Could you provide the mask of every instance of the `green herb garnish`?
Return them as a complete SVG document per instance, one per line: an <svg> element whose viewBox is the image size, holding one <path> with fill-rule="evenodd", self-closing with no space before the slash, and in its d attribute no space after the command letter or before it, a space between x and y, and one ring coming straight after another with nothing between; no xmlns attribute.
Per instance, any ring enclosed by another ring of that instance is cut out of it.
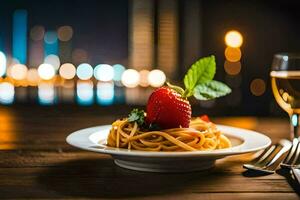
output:
<svg viewBox="0 0 300 200"><path fill-rule="evenodd" d="M185 76L183 81L186 89L184 89L178 86L173 85L169 83L167 83L169 87L173 89L180 94L183 98L187 98L193 96L199 100L209 100L230 94L231 90L227 85L221 82L213 80L216 72L216 65L215 58L212 54L212 56L202 58L192 65Z"/></svg>
<svg viewBox="0 0 300 200"><path fill-rule="evenodd" d="M129 115L128 118L128 122L138 122L136 123L140 126L144 125L145 119L145 114L144 110L134 109L133 109Z"/></svg>

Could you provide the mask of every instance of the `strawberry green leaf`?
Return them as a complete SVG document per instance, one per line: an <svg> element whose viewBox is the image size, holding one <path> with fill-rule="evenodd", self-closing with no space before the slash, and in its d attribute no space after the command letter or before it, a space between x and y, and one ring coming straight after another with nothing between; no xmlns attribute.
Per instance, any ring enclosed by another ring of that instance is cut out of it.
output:
<svg viewBox="0 0 300 200"><path fill-rule="evenodd" d="M195 87L194 92L194 97L199 100L208 100L216 98L227 95L228 94L232 91L231 90L227 85L223 83L218 81L213 80L208 82L199 84Z"/></svg>
<svg viewBox="0 0 300 200"><path fill-rule="evenodd" d="M142 110L137 109L133 109L129 115L128 118L128 122L137 122L137 124L141 126L143 125L145 120L144 121L145 117L145 112Z"/></svg>
<svg viewBox="0 0 300 200"><path fill-rule="evenodd" d="M205 82L211 81L214 77L216 70L216 65L215 58L212 54L212 56L206 57L200 59L195 63L194 63L188 71L184 78L184 84L186 88L185 95L183 96L188 97L193 95L194 89L197 85L207 83Z"/></svg>
<svg viewBox="0 0 300 200"><path fill-rule="evenodd" d="M181 95L185 94L184 93L184 92L183 88L179 87L180 86L173 85L168 82L167 83L168 87L169 87L174 90Z"/></svg>

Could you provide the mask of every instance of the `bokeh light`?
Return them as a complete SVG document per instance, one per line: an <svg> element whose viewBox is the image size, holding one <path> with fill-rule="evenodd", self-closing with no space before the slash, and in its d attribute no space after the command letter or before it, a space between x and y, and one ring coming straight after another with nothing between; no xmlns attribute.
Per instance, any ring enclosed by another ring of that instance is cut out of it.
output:
<svg viewBox="0 0 300 200"><path fill-rule="evenodd" d="M250 90L252 94L256 96L260 96L264 94L266 89L266 84L264 80L257 78L253 80L252 79L250 86Z"/></svg>
<svg viewBox="0 0 300 200"><path fill-rule="evenodd" d="M44 60L44 64L45 63L52 65L56 71L59 69L60 64L60 60L58 56L53 54L49 54L51 55L46 56Z"/></svg>
<svg viewBox="0 0 300 200"><path fill-rule="evenodd" d="M58 32L57 30L59 40L64 41L64 42L68 41L72 38L73 34L73 30L71 26L60 26L62 27L58 28Z"/></svg>
<svg viewBox="0 0 300 200"><path fill-rule="evenodd" d="M33 27L30 31L30 38L35 41L38 41L43 40L45 33L45 28L42 26L37 25Z"/></svg>
<svg viewBox="0 0 300 200"><path fill-rule="evenodd" d="M122 77L121 80L123 85L129 88L133 88L137 86L138 86L140 80L140 76L138 72L136 70L132 69L129 69L125 70L123 74L122 73Z"/></svg>
<svg viewBox="0 0 300 200"><path fill-rule="evenodd" d="M8 82L4 82L0 83L0 103L5 104L9 104L13 103L14 99L15 92L14 85Z"/></svg>
<svg viewBox="0 0 300 200"><path fill-rule="evenodd" d="M54 31L49 31L45 33L44 38L45 43L50 44L56 43L58 39L57 37L57 33Z"/></svg>
<svg viewBox="0 0 300 200"><path fill-rule="evenodd" d="M12 78L11 70L14 65L19 64L20 64L18 60L13 58L9 56L7 56L7 63L6 76Z"/></svg>
<svg viewBox="0 0 300 200"><path fill-rule="evenodd" d="M227 74L232 75L236 75L240 73L241 69L241 63L239 62L235 62L225 61L224 65L224 69Z"/></svg>
<svg viewBox="0 0 300 200"><path fill-rule="evenodd" d="M93 75L93 69L91 65L87 63L84 63L80 64L77 68L76 75L77 73L78 78L82 80L86 80L90 79Z"/></svg>
<svg viewBox="0 0 300 200"><path fill-rule="evenodd" d="M76 64L83 63L84 63L88 61L88 54L86 50L82 49L74 49L72 52L72 63Z"/></svg>
<svg viewBox="0 0 300 200"><path fill-rule="evenodd" d="M107 83L99 82L97 84L97 102L101 105L109 105L113 104L114 96L114 87L113 83L105 82Z"/></svg>
<svg viewBox="0 0 300 200"><path fill-rule="evenodd" d="M114 75L114 71L112 66L107 64L100 64L96 66L94 70L94 76L97 80L102 81L111 81L113 79Z"/></svg>
<svg viewBox="0 0 300 200"><path fill-rule="evenodd" d="M233 30L228 32L227 32L225 36L225 41L226 45L230 47L237 48L241 46L243 42L243 38L240 32L236 31L237 30Z"/></svg>
<svg viewBox="0 0 300 200"><path fill-rule="evenodd" d="M54 85L50 83L42 83L38 85L38 95L39 103L43 105L50 105L54 104L55 98L55 92Z"/></svg>
<svg viewBox="0 0 300 200"><path fill-rule="evenodd" d="M38 72L36 68L32 68L28 70L27 75L27 80L29 84L29 85L34 86L38 83L39 79L39 77Z"/></svg>
<svg viewBox="0 0 300 200"><path fill-rule="evenodd" d="M77 100L78 104L83 105L89 105L93 104L94 100L94 98L93 83L91 81L87 81L81 82L83 81L79 81L78 80L76 89L77 95Z"/></svg>
<svg viewBox="0 0 300 200"><path fill-rule="evenodd" d="M293 114L291 120L293 126L296 127L300 124L299 123L298 121L299 121L298 117L300 117L296 114Z"/></svg>
<svg viewBox="0 0 300 200"><path fill-rule="evenodd" d="M149 73L148 78L149 84L153 87L158 87L162 86L165 82L166 80L166 76L164 72L160 70L156 69L157 70L153 70Z"/></svg>
<svg viewBox="0 0 300 200"><path fill-rule="evenodd" d="M114 75L113 80L116 81L121 81L122 76L123 72L124 74L125 68L123 65L119 64L115 64L114 66L113 64Z"/></svg>
<svg viewBox="0 0 300 200"><path fill-rule="evenodd" d="M55 75L55 71L54 67L50 64L46 63L41 64L38 68L38 73L41 79L45 80L49 80L53 78Z"/></svg>
<svg viewBox="0 0 300 200"><path fill-rule="evenodd" d="M60 76L65 79L73 79L75 77L76 73L76 69L74 65L70 63L65 63L60 67L59 72Z"/></svg>
<svg viewBox="0 0 300 200"><path fill-rule="evenodd" d="M140 80L139 84L143 87L145 87L149 86L148 77L150 72L147 70L142 70L139 72L140 76Z"/></svg>
<svg viewBox="0 0 300 200"><path fill-rule="evenodd" d="M230 61L231 62L236 62L240 61L241 57L242 54L240 49L238 48L227 47L225 50L225 54L226 60Z"/></svg>
<svg viewBox="0 0 300 200"><path fill-rule="evenodd" d="M28 69L27 68L25 65L21 64L16 64L12 66L10 70L10 74L13 79L18 80L24 80L26 78Z"/></svg>
<svg viewBox="0 0 300 200"><path fill-rule="evenodd" d="M0 77L4 76L6 72L7 61L6 57L4 53L0 51Z"/></svg>

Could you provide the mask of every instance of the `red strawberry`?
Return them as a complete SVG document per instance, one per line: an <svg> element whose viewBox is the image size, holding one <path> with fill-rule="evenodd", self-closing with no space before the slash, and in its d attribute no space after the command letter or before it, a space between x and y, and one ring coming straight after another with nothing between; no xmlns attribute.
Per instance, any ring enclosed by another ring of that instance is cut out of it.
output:
<svg viewBox="0 0 300 200"><path fill-rule="evenodd" d="M188 100L181 97L181 95L174 90L168 87L162 87L157 89L153 92L149 98L147 105L147 111L146 122L149 124L157 124L161 128L166 129L171 128L184 127L184 128L188 127L191 119L191 106Z"/></svg>

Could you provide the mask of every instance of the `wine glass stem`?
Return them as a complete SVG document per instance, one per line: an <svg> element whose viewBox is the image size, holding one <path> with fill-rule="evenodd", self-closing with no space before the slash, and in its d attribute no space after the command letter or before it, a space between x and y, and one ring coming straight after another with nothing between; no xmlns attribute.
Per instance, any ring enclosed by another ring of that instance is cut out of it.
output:
<svg viewBox="0 0 300 200"><path fill-rule="evenodd" d="M300 123L299 114L294 113L290 116L291 128L291 139L296 138L298 138L300 135L300 129L299 125Z"/></svg>

